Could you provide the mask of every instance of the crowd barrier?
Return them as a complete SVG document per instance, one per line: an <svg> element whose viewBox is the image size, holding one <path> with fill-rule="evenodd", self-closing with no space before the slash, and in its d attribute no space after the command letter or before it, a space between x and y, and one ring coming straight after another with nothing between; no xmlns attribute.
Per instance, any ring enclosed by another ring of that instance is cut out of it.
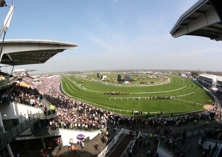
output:
<svg viewBox="0 0 222 157"><path fill-rule="evenodd" d="M76 100L77 100L92 106L97 106L109 111L114 112L112 113L127 114L132 114L132 110L125 110L113 108L101 105L95 103L80 99L76 97L74 97L70 95L65 92L62 85L61 84L61 88L64 93L68 96L75 99ZM139 116L145 115L143 116L147 116L147 114L150 116L155 116L162 117L160 116L164 117L162 116L166 117L175 116L179 113L173 114L174 113L170 113L166 115L165 114L163 111L151 112L149 112L145 111L147 112L142 112L142 115ZM172 100L185 102L186 103L194 105L204 105L196 102L194 102L188 101L180 99L174 98L172 98ZM203 110L199 110L195 111L192 112L193 113L204 112L205 110L204 108ZM184 112L185 113L180 113L184 115L185 114L191 113L191 112ZM181 95L181 96L185 96L188 94L183 94L185 95ZM135 97L135 99L137 98L138 100L138 97ZM190 94L193 93L192 91Z"/></svg>
<svg viewBox="0 0 222 157"><path fill-rule="evenodd" d="M114 113L125 114L132 114L132 110L125 110L113 108L101 105L91 102L85 100L72 96L65 92L62 85L61 84L61 88L64 93L68 96L78 101L80 101L89 105L94 106L101 107L101 108L109 111ZM167 117L171 117L170 116L175 114L171 113L166 115L165 114L165 113L161 111L156 111L158 112L142 112L142 114L146 116L148 114L150 116L164 116L162 115L161 114L161 113L165 115ZM205 111L204 109L202 110L193 111L192 113L201 112ZM192 112L183 112L185 113L181 113L184 114L188 114ZM186 102L185 99L184 102ZM189 100L188 102L190 103Z"/></svg>
<svg viewBox="0 0 222 157"><path fill-rule="evenodd" d="M113 100L111 99L118 100L131 100L129 99L138 100L144 99L147 100L164 100L169 99L167 100L175 99L183 97L188 96L194 93L195 92L191 92L186 94L175 96L160 96L144 97L109 97L109 100ZM195 103L196 102L192 102L183 100L185 102L191 103ZM183 99L178 99L179 101ZM197 104L199 104L198 102Z"/></svg>
<svg viewBox="0 0 222 157"><path fill-rule="evenodd" d="M127 134L129 135L131 131L131 130L126 129L122 128L121 130L117 129L117 133L118 132L111 142L103 149L97 157L105 157L108 152L113 148L114 148L117 142L118 142L121 135L122 134ZM134 145L137 137L135 138L131 141L130 142L126 148L123 152L121 156L119 157L127 157L128 155L128 151L133 148ZM132 131L132 135L135 136L136 136L136 131ZM139 132L137 136L139 136L140 133Z"/></svg>
<svg viewBox="0 0 222 157"><path fill-rule="evenodd" d="M174 90L165 91L153 92L143 92L129 93L130 94L155 94L164 93L168 93L178 91L183 89L187 87L185 86ZM85 90L96 93L105 93L102 91L98 91L87 89L80 84L72 80L70 80L71 79L65 76L63 77L65 77L77 86L78 87L84 90ZM124 86L122 87L127 87L125 86L121 85L121 87ZM160 85L162 85L161 83Z"/></svg>
<svg viewBox="0 0 222 157"><path fill-rule="evenodd" d="M222 127L222 123L219 123L215 121L216 122L207 123L209 124L204 124L194 128L186 130L185 129L186 133L186 137L195 136L193 135L203 134L206 129L213 129L217 128ZM183 131L185 130L182 130L181 129L181 133Z"/></svg>
<svg viewBox="0 0 222 157"><path fill-rule="evenodd" d="M120 136L124 131L124 129L122 128L113 139L103 150L99 153L97 157L105 157L107 153L108 152L113 148L118 141Z"/></svg>

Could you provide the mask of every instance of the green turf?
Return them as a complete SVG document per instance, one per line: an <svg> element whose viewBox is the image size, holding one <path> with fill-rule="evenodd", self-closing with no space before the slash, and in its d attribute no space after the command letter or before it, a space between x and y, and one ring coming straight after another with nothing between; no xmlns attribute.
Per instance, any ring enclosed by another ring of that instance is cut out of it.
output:
<svg viewBox="0 0 222 157"><path fill-rule="evenodd" d="M159 85L155 86L145 85L122 85L115 83L106 83L96 80L96 76L92 81L92 76L86 76L84 79L76 76L76 75L69 76L62 76L62 87L65 92L66 93L76 99L84 100L92 103L102 108L108 108L114 111L114 109L127 110L129 111L134 110L145 112L161 112L168 113L189 112L203 109L202 104L208 104L209 100L213 101L209 95L200 87L192 81L188 79L182 79L179 77L171 75L170 78L171 82L167 84ZM162 99L167 96L168 97L176 97L176 100L172 99ZM155 99L151 100L150 101L151 97L160 97L162 98L157 100ZM103 94L106 93L110 93L112 92L116 94ZM162 83L160 79L158 83ZM122 93L118 95L116 93ZM167 80L167 78L164 79ZM140 98L140 100L137 99Z"/></svg>

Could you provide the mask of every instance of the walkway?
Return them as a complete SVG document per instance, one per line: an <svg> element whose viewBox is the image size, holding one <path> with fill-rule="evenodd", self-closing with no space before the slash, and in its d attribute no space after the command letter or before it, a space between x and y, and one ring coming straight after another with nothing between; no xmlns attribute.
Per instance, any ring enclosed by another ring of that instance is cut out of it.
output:
<svg viewBox="0 0 222 157"><path fill-rule="evenodd" d="M134 138L134 136L126 135L125 135L118 145L114 148L113 152L108 156L106 157L117 157L121 156L124 151L128 145L130 141Z"/></svg>

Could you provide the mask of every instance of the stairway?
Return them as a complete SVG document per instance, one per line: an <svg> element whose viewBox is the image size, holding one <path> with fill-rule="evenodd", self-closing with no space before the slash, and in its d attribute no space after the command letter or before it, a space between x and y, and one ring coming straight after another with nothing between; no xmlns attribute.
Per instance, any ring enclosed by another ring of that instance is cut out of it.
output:
<svg viewBox="0 0 222 157"><path fill-rule="evenodd" d="M35 123L39 121L40 117L40 115L38 114L32 114L34 115L29 115L29 117L24 119L15 127L14 127L9 131L3 132L5 133L0 133L0 150L4 148L5 146L11 142L24 131L28 128L32 126Z"/></svg>

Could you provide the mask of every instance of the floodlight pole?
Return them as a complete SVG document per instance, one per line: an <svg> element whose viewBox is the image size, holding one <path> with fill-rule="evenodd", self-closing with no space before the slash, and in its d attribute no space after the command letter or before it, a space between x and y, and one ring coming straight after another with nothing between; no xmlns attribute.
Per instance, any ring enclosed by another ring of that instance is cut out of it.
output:
<svg viewBox="0 0 222 157"><path fill-rule="evenodd" d="M2 34L4 31L3 38L1 47L0 56L0 62L1 64L2 56L3 46L6 33L9 27L10 23L14 10L15 6L10 6L10 9L5 19L0 31L0 38Z"/></svg>
<svg viewBox="0 0 222 157"><path fill-rule="evenodd" d="M14 68L14 64L11 72L11 76L12 75Z"/></svg>
<svg viewBox="0 0 222 157"><path fill-rule="evenodd" d="M2 34L4 31L3 38L0 52L0 62L1 64L2 56L3 46L6 33L9 27L10 23L14 10L15 7L14 6L10 6L10 9L5 19L0 31L0 38ZM14 157L13 153L12 152L11 148L9 144L6 144L7 149L10 157ZM2 120L2 116L0 113L0 125L4 128L4 126ZM3 1L2 6L8 6L5 3L5 1ZM3 148L3 151L5 157L4 147L2 144ZM6 130L2 130L4 131Z"/></svg>
<svg viewBox="0 0 222 157"><path fill-rule="evenodd" d="M1 59L0 57L0 64L2 59L2 54L4 43L6 32L5 30L3 36L3 37L1 45L0 55Z"/></svg>

